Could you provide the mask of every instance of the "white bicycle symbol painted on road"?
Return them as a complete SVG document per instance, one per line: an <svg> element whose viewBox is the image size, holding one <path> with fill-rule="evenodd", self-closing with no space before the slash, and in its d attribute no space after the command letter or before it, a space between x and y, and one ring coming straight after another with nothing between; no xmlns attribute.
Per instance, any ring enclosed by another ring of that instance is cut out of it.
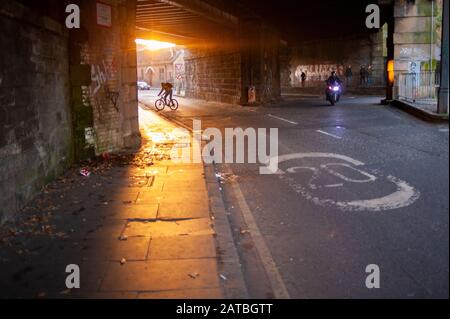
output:
<svg viewBox="0 0 450 319"><path fill-rule="evenodd" d="M329 153L296 153L277 157L278 163L301 159L332 159L333 162L311 166L296 166L286 169L286 171L279 169L277 173L295 192L318 205L323 206L334 207L344 211L383 211L396 209L408 206L414 203L420 196L420 192L406 182L391 175L383 176L380 172L373 170L369 172L363 170L365 163L359 161L344 155ZM355 185L360 186L383 179L391 183L395 186L396 190L388 195L376 198L357 200L340 201L321 197L316 193L322 189L329 188L338 188L347 185ZM311 179L306 183L299 183L293 178L294 174L307 170L312 173ZM318 180L325 172L339 179L343 183L331 184L321 184ZM338 171L340 167L359 174L362 178L349 177ZM337 160L343 161L343 163L335 161Z"/></svg>

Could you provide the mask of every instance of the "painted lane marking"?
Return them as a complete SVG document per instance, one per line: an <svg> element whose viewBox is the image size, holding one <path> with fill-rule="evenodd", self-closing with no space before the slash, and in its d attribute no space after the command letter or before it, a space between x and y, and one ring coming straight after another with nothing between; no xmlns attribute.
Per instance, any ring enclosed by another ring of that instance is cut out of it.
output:
<svg viewBox="0 0 450 319"><path fill-rule="evenodd" d="M298 125L298 123L296 122L291 121L277 116L270 114L268 114L268 116L273 118L276 119L289 123L294 125Z"/></svg>
<svg viewBox="0 0 450 319"><path fill-rule="evenodd" d="M413 204L420 196L420 192L406 182L391 175L383 176L378 170L371 170L372 175L360 168L366 164L340 154L314 153L297 153L280 156L278 157L279 163L295 159L312 158L330 158L334 159L338 158L359 167L359 169L352 167L348 164L341 164L331 163L317 167L291 167L285 171L279 170L279 178L285 181L296 193L320 206L333 207L343 211L386 211L406 207ZM378 198L358 200L340 201L320 197L313 193L323 187L341 187L354 185L357 189L361 189L362 183L366 184L375 182L383 179L395 185L397 189L390 194ZM329 169L329 166L341 166L346 167L358 172L368 178L357 180L346 176ZM346 183L327 185L321 186L314 183L324 172L330 174L343 180ZM300 170L305 169L312 171L314 176L306 183L298 183L292 176Z"/></svg>
<svg viewBox="0 0 450 319"><path fill-rule="evenodd" d="M275 161L279 163L295 159L312 158L329 158L342 160L354 165L355 166L362 166L366 164L364 163L344 155L329 153L309 152L311 153L300 153L288 154L275 157L271 160ZM276 173L279 174L284 174L284 172L280 170Z"/></svg>
<svg viewBox="0 0 450 319"><path fill-rule="evenodd" d="M277 299L290 299L289 293L279 272L275 262L268 247L251 211L246 201L242 191L237 181L231 181L230 183L237 200L245 222L255 245L256 250L262 262L267 275L275 297ZM232 173L231 168L226 164L228 172Z"/></svg>
<svg viewBox="0 0 450 319"><path fill-rule="evenodd" d="M339 184L337 184L325 185L325 188L333 188L342 187L345 185L341 183Z"/></svg>
<svg viewBox="0 0 450 319"><path fill-rule="evenodd" d="M339 163L330 163L332 164L321 165L321 168L325 169L327 171L331 174L347 182L360 183L374 182L377 178L373 175L361 170L355 168L347 164ZM337 172L329 167L331 167L332 166L339 166L348 168L357 172L368 178L363 180L358 180L350 178L347 177L342 174Z"/></svg>
<svg viewBox="0 0 450 319"><path fill-rule="evenodd" d="M447 133L449 132L449 129L439 129L440 132Z"/></svg>
<svg viewBox="0 0 450 319"><path fill-rule="evenodd" d="M393 193L389 195L382 197L374 199L368 200L361 200L346 202L337 202L336 205L341 208L346 208L346 209L362 211L364 210L375 211L379 211L390 210L405 207L410 205L417 200L420 194L411 186L407 183L393 176L389 175L387 179L397 186L397 190Z"/></svg>
<svg viewBox="0 0 450 319"><path fill-rule="evenodd" d="M321 130L317 130L316 132L332 137L338 139L342 139L342 137L326 132Z"/></svg>

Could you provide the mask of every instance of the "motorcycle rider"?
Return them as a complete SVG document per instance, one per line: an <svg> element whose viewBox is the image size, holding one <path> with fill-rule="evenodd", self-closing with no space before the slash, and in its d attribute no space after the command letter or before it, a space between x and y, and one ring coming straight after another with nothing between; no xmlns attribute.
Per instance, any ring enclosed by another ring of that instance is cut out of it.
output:
<svg viewBox="0 0 450 319"><path fill-rule="evenodd" d="M327 98L328 100L328 87L340 86L338 87L342 88L342 82L337 75L336 71L332 71L331 74L331 76L326 80L327 88L326 92ZM337 101L339 101L340 97L340 92L337 97Z"/></svg>
<svg viewBox="0 0 450 319"><path fill-rule="evenodd" d="M338 85L342 85L342 82L337 75L336 71L332 71L331 76L327 79L326 84L330 86L337 84Z"/></svg>

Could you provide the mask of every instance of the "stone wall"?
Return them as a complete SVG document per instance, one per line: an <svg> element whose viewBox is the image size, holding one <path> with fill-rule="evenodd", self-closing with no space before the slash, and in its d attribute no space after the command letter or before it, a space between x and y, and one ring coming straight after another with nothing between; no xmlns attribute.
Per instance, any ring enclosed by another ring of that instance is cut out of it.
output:
<svg viewBox="0 0 450 319"><path fill-rule="evenodd" d="M75 117L74 127L76 142L76 151L78 159L86 158L91 153L98 154L120 150L124 147L137 147L140 142L137 103L136 46L134 42L135 16L135 1L113 0L102 2L111 6L111 27L102 26L97 23L96 10L96 1L80 1L82 16L82 29L71 31L71 66L73 70L82 70L78 74L80 78L73 81L73 101ZM86 81L86 73L89 72L90 78Z"/></svg>
<svg viewBox="0 0 450 319"><path fill-rule="evenodd" d="M201 46L187 47L185 56L186 96L208 100L244 105L248 105L248 89L254 86L256 94L256 105L278 101L281 96L280 81L280 38L276 32L259 21L240 22L238 29L232 38L217 36L223 41Z"/></svg>
<svg viewBox="0 0 450 319"><path fill-rule="evenodd" d="M241 104L247 105L248 90L250 86L255 87L256 97L256 104L265 104L279 101L281 97L281 59L282 54L279 34L273 29L267 26L261 20L240 21L240 45L242 57L242 91Z"/></svg>
<svg viewBox="0 0 450 319"><path fill-rule="evenodd" d="M81 6L81 29L67 30L64 24L65 17L64 2L57 0L47 0L50 11L44 7L26 1L2 0L0 4L0 195L0 221L13 218L15 213L44 185L65 171L74 161L86 159L104 152L117 151L127 147L134 148L140 145L136 77L135 15L136 4L135 0L103 0L103 4L111 5L112 11L112 27L107 27L97 24L96 2L88 0L71 1Z"/></svg>
<svg viewBox="0 0 450 319"><path fill-rule="evenodd" d="M442 0L414 0L416 1L396 0L394 7L395 30L394 35L394 54L395 64L394 68L397 74L418 71L430 71L430 63L432 66L431 70L434 71L437 65L436 61L440 60L440 45L442 14Z"/></svg>
<svg viewBox="0 0 450 319"><path fill-rule="evenodd" d="M353 83L358 85L360 80L359 73L361 65L373 65L373 70L372 79L374 85L380 85L384 84L385 74L385 63L383 55L383 33L382 31L372 34L363 34L350 37L341 38L337 37L333 38L314 41L309 41L301 43L292 50L290 63L291 67L291 86L301 86L300 75L303 70L307 75L307 85L322 85L323 81L330 76L331 71L336 70L339 76L343 78L347 66L351 64L353 75Z"/></svg>
<svg viewBox="0 0 450 319"><path fill-rule="evenodd" d="M188 49L186 50L185 61L186 91L186 97L202 99L212 101L216 101L228 103L239 103L241 96L241 63L240 52L232 49L224 50L218 48L214 49Z"/></svg>
<svg viewBox="0 0 450 319"><path fill-rule="evenodd" d="M65 29L55 21L38 15L15 1L0 1L0 161L0 221L12 218L16 210L23 206L42 186L65 170L73 160L69 80L68 37Z"/></svg>

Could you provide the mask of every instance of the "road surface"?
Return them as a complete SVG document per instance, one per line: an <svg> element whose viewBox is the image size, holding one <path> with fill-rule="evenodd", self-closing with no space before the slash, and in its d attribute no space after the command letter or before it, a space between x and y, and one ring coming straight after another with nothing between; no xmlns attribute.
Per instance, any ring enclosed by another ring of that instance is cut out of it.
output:
<svg viewBox="0 0 450 319"><path fill-rule="evenodd" d="M429 298L433 297L448 298L449 252L448 222L449 218L449 138L448 125L425 123L392 107L379 105L380 97L344 97L336 107L328 106L322 98L310 96L286 100L280 104L263 107L242 107L180 98L180 109L176 112L166 110L161 114L191 127L193 119L201 119L203 130L207 128L278 128L280 161L278 174L260 175L260 164L216 164L217 173L223 177L223 194L251 298ZM380 272L379 280L380 288L369 289L366 284L367 276L375 274L369 265L376 265ZM152 93L141 93L140 100L150 106L155 99Z"/></svg>

